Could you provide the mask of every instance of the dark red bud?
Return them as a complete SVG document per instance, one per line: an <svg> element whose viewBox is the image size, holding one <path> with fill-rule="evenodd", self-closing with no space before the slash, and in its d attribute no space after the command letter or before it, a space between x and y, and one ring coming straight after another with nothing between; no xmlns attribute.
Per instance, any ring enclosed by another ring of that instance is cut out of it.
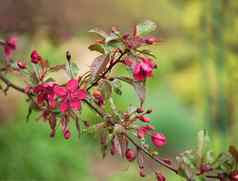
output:
<svg viewBox="0 0 238 181"><path fill-rule="evenodd" d="M146 122L146 123L151 121L150 118L146 117L142 115L138 116L138 119L144 122Z"/></svg>
<svg viewBox="0 0 238 181"><path fill-rule="evenodd" d="M144 168L140 168L140 175L141 177L145 177L146 176L145 173Z"/></svg>
<svg viewBox="0 0 238 181"><path fill-rule="evenodd" d="M26 69L27 67L28 66L24 63L20 61L18 61L17 64L18 68L22 69Z"/></svg>
<svg viewBox="0 0 238 181"><path fill-rule="evenodd" d="M71 132L67 129L68 130L64 131L64 137L66 140L70 139L71 135Z"/></svg>
<svg viewBox="0 0 238 181"><path fill-rule="evenodd" d="M238 171L234 171L230 174L229 178L230 176L231 181L238 181Z"/></svg>
<svg viewBox="0 0 238 181"><path fill-rule="evenodd" d="M131 161L135 160L136 156L135 152L131 149L127 149L126 152L126 157L128 161Z"/></svg>

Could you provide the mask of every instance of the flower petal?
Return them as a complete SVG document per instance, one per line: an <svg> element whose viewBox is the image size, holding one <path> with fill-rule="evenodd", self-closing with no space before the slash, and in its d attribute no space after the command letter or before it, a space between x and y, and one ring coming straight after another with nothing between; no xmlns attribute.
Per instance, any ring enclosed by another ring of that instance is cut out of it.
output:
<svg viewBox="0 0 238 181"><path fill-rule="evenodd" d="M74 91L78 88L78 81L74 79L72 79L69 81L68 82L66 86L67 90L69 90L73 92Z"/></svg>
<svg viewBox="0 0 238 181"><path fill-rule="evenodd" d="M65 93L67 93L65 88L57 85L55 85L54 88L54 93L58 96L63 96L67 94Z"/></svg>
<svg viewBox="0 0 238 181"><path fill-rule="evenodd" d="M60 106L60 111L64 113L64 112L68 111L69 107L69 105L67 101L63 101Z"/></svg>
<svg viewBox="0 0 238 181"><path fill-rule="evenodd" d="M70 108L74 110L79 110L81 106L80 103L80 101L71 101L70 104Z"/></svg>
<svg viewBox="0 0 238 181"><path fill-rule="evenodd" d="M73 92L72 96L73 100L74 98L77 99L82 100L86 98L87 97L87 93L86 90L82 89L80 89L78 90L74 92Z"/></svg>

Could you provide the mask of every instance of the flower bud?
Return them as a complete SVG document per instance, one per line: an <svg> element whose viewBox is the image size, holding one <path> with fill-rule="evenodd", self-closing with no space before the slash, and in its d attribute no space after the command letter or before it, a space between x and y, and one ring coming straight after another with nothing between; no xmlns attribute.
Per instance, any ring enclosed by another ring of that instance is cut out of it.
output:
<svg viewBox="0 0 238 181"><path fill-rule="evenodd" d="M133 161L136 157L136 156L135 152L131 149L127 149L126 152L126 157L128 161Z"/></svg>
<svg viewBox="0 0 238 181"><path fill-rule="evenodd" d="M68 129L64 131L64 137L66 140L70 139L71 135L71 133Z"/></svg>
<svg viewBox="0 0 238 181"><path fill-rule="evenodd" d="M238 181L238 171L233 171L230 175L230 177L231 181Z"/></svg>
<svg viewBox="0 0 238 181"><path fill-rule="evenodd" d="M140 175L141 177L145 177L146 176L145 173L144 168L140 168Z"/></svg>
<svg viewBox="0 0 238 181"><path fill-rule="evenodd" d="M24 63L20 61L18 61L17 64L18 68L21 69L26 69L27 65Z"/></svg>
<svg viewBox="0 0 238 181"><path fill-rule="evenodd" d="M151 121L150 118L146 117L142 115L138 116L138 119L144 122L146 122L146 123Z"/></svg>
<svg viewBox="0 0 238 181"><path fill-rule="evenodd" d="M151 137L152 142L155 146L159 148L165 144L166 144L166 137L162 134L158 133L154 133Z"/></svg>
<svg viewBox="0 0 238 181"><path fill-rule="evenodd" d="M166 181L166 178L159 172L155 172L155 173L157 180L158 181Z"/></svg>
<svg viewBox="0 0 238 181"><path fill-rule="evenodd" d="M151 45L160 41L155 37L151 36L152 37L146 37L144 40L145 43Z"/></svg>
<svg viewBox="0 0 238 181"><path fill-rule="evenodd" d="M93 96L96 97L101 97L102 95L100 91L98 90L94 90L93 92Z"/></svg>
<svg viewBox="0 0 238 181"><path fill-rule="evenodd" d="M39 54L36 50L33 50L31 54L31 62L35 64L38 64L41 58Z"/></svg>

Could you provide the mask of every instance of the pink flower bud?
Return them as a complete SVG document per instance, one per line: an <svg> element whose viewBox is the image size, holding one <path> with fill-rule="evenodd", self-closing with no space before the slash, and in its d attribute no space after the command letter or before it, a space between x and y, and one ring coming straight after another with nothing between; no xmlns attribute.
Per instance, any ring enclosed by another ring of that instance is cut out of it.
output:
<svg viewBox="0 0 238 181"><path fill-rule="evenodd" d="M162 134L158 133L154 133L151 137L152 142L155 146L159 148L165 144L166 144L166 137Z"/></svg>
<svg viewBox="0 0 238 181"><path fill-rule="evenodd" d="M31 62L35 64L38 64L41 58L41 57L37 51L35 50L33 50L31 54Z"/></svg>
<svg viewBox="0 0 238 181"><path fill-rule="evenodd" d="M155 43L159 42L158 38L152 36L144 38L144 42L149 45L151 45Z"/></svg>
<svg viewBox="0 0 238 181"><path fill-rule="evenodd" d="M17 64L18 68L22 69L26 69L27 67L28 66L24 63L20 61L18 61Z"/></svg>
<svg viewBox="0 0 238 181"><path fill-rule="evenodd" d="M12 36L8 38L5 43L4 48L4 55L6 58L10 58L12 54L12 53L16 48L16 42L17 40L15 36Z"/></svg>
<svg viewBox="0 0 238 181"><path fill-rule="evenodd" d="M128 161L133 161L136 157L136 156L135 152L131 149L127 149L126 152L126 157Z"/></svg>
<svg viewBox="0 0 238 181"><path fill-rule="evenodd" d="M146 176L145 173L144 168L141 168L140 171L140 175L141 177L145 177Z"/></svg>
<svg viewBox="0 0 238 181"><path fill-rule="evenodd" d="M158 181L166 181L166 178L159 172L155 172L155 173L157 180Z"/></svg>
<svg viewBox="0 0 238 181"><path fill-rule="evenodd" d="M141 139L144 139L145 135L150 131L154 129L154 127L150 125L146 126L143 126L137 129L137 137Z"/></svg>
<svg viewBox="0 0 238 181"><path fill-rule="evenodd" d="M146 117L142 115L138 116L138 119L144 122L146 122L146 123L151 121L150 118Z"/></svg>
<svg viewBox="0 0 238 181"><path fill-rule="evenodd" d="M68 129L64 131L64 137L66 140L70 139L71 135L71 133Z"/></svg>
<svg viewBox="0 0 238 181"><path fill-rule="evenodd" d="M152 77L153 69L155 68L155 64L153 63L151 59L147 58L141 58L142 61L141 62L136 64L133 68L133 75L136 81L137 80L144 80L148 77Z"/></svg>

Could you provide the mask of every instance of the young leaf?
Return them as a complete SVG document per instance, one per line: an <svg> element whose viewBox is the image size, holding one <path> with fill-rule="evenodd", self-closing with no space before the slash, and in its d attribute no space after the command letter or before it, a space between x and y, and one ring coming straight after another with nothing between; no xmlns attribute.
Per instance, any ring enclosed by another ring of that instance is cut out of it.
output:
<svg viewBox="0 0 238 181"><path fill-rule="evenodd" d="M131 78L127 77L115 77L118 79L128 83L129 84L133 86L136 92L136 93L140 100L142 106L143 102L144 104L146 90L145 89L145 81L136 81Z"/></svg>
<svg viewBox="0 0 238 181"><path fill-rule="evenodd" d="M112 93L112 87L111 82L107 81L108 80L103 80L101 84L100 84L98 88L99 88L99 89L102 93L104 98L107 99L111 97Z"/></svg>
<svg viewBox="0 0 238 181"><path fill-rule="evenodd" d="M104 39L106 39L109 35L104 31L98 28L96 28L89 30L90 33L94 33L100 36Z"/></svg>
<svg viewBox="0 0 238 181"><path fill-rule="evenodd" d="M92 78L93 80L99 75L103 72L104 72L110 60L110 56L108 55L101 55L97 57L96 57L92 63L90 67L91 75L92 73Z"/></svg>
<svg viewBox="0 0 238 181"><path fill-rule="evenodd" d="M145 86L145 81L134 81L133 84L136 92L140 100L142 106L143 102L144 104L145 96L145 91L146 93Z"/></svg>
<svg viewBox="0 0 238 181"><path fill-rule="evenodd" d="M77 76L79 72L79 68L78 68L77 64L71 62L67 62L65 65L65 69L67 74L72 78L76 77Z"/></svg>
<svg viewBox="0 0 238 181"><path fill-rule="evenodd" d="M136 28L136 35L141 36L147 35L156 30L157 26L155 23L149 20L147 20L142 23L137 25Z"/></svg>
<svg viewBox="0 0 238 181"><path fill-rule="evenodd" d="M208 131L202 130L198 132L198 142L197 153L199 157L201 160L204 159L205 155L208 150L209 140L210 140L208 135L207 132Z"/></svg>
<svg viewBox="0 0 238 181"><path fill-rule="evenodd" d="M93 44L88 47L90 49L88 50L95 51L96 51L103 54L105 53L105 49L104 49L103 45L99 44Z"/></svg>

